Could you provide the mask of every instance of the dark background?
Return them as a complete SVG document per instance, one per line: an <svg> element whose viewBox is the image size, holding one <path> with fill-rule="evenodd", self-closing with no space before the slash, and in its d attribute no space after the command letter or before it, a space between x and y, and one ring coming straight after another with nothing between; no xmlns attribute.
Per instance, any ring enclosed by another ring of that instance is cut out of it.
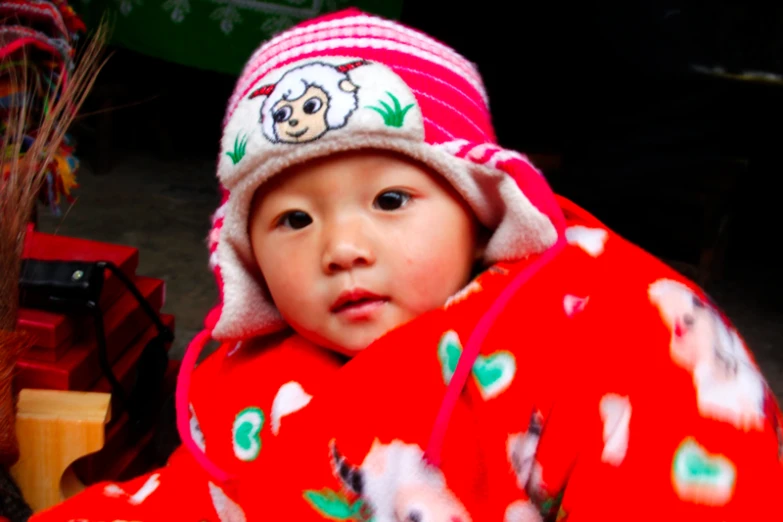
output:
<svg viewBox="0 0 783 522"><path fill-rule="evenodd" d="M476 63L484 76L500 144L541 157L541 165L555 191L576 201L623 235L663 258L697 264L704 249L715 243L721 222L726 228L723 276L762 285L772 300L783 279L778 268L778 179L783 171L780 157L783 83L739 81L693 72L691 65L721 66L729 71L754 70L783 73L783 11L779 8L727 3L694 4L637 1L621 6L577 5L555 2L518 2L485 1L470 3L407 1L401 20L447 43ZM223 110L236 78L182 67L117 49L100 79L79 131L79 154L111 176L108 162L131 149L145 149L169 159L196 155L216 158ZM110 110L110 118L95 113Z"/></svg>
<svg viewBox="0 0 783 522"><path fill-rule="evenodd" d="M558 2L528 2L512 11L496 2L480 2L484 9L455 10L446 24L443 10L421 10L408 3L404 16L408 22L454 46L481 67L489 93L500 143L522 151L558 153L562 160L560 172L547 172L554 190L580 203L618 231L662 256L694 262L700 247L712 243L722 216L728 214L725 276L766 280L773 292L781 281L777 252L778 179L783 171L781 160L782 84L730 80L693 72L691 65L721 66L728 71L757 70L783 73L783 10L759 5L721 2L707 4L637 1L614 5L568 5Z"/></svg>

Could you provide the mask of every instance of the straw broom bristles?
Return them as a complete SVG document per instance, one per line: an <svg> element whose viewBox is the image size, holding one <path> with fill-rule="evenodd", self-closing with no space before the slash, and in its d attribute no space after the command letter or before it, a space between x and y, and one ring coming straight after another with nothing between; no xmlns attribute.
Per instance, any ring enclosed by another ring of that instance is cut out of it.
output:
<svg viewBox="0 0 783 522"><path fill-rule="evenodd" d="M26 66L9 68L10 79L17 91L23 95L23 102L9 107L8 126L2 138L3 153L0 157L0 172L8 171L8 175L0 181L0 292L0 330L14 330L18 300L18 277L26 228L30 220L38 196L45 179L48 165L54 158L65 135L92 87L105 61L101 59L106 39L106 26L101 23L85 47L67 81L57 83L48 111L42 113L35 139L27 152L21 157L22 140L33 111L33 90Z"/></svg>
<svg viewBox="0 0 783 522"><path fill-rule="evenodd" d="M18 286L25 236L37 199L46 177L49 164L54 159L65 135L90 91L105 60L102 56L107 38L107 25L101 23L77 59L75 66L66 79L62 74L50 94L47 109L41 111L36 104L36 89L30 80L28 58L23 58L21 64L1 68L8 71L13 90L22 96L21 103L11 103L8 109L7 126L2 138L2 151L0 155L0 464L9 465L17 459L14 420L14 404L11 388L14 367L20 354L29 344L29 340L15 329L19 305L19 293ZM22 155L22 141L32 118L37 120L35 140ZM9 65L6 57L0 64Z"/></svg>

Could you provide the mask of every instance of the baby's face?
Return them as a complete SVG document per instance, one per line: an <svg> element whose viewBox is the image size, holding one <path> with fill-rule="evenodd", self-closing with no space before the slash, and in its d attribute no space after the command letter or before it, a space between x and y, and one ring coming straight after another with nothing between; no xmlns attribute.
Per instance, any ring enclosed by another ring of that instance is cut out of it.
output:
<svg viewBox="0 0 783 522"><path fill-rule="evenodd" d="M257 193L251 209L249 229L254 254L274 302L284 318L297 332L320 345L348 354L357 352L388 331L427 311L437 308L466 284L478 254L476 223L471 212L440 176L405 158L377 151L362 151L336 155L296 167L274 179Z"/></svg>

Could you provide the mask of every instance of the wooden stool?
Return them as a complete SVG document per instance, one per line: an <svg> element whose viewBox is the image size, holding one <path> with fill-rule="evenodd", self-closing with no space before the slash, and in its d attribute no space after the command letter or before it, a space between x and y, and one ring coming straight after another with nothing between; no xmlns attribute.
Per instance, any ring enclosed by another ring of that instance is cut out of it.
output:
<svg viewBox="0 0 783 522"><path fill-rule="evenodd" d="M100 450L104 444L105 426L110 419L110 407L111 395L107 393L22 389L19 394L16 430L19 442L20 459L11 469L11 473L21 490L25 500L35 512L46 509L79 492L84 488L71 469L73 462L82 457Z"/></svg>

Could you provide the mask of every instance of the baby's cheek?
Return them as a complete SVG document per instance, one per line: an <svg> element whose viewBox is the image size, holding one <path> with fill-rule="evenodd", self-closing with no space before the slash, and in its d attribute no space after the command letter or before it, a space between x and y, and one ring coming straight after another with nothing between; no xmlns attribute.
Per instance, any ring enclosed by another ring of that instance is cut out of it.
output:
<svg viewBox="0 0 783 522"><path fill-rule="evenodd" d="M407 276L406 281L408 296L412 303L415 303L417 314L426 312L444 305L447 299L462 288L467 282L461 269L457 269L445 259L443 263L433 263L429 266L413 265Z"/></svg>
<svg viewBox="0 0 783 522"><path fill-rule="evenodd" d="M278 282L272 286L269 287L272 294L273 301L279 310L284 313L289 313L294 312L303 306L307 306L308 300L308 294L302 286L298 284L296 279L290 279L283 283Z"/></svg>
<svg viewBox="0 0 783 522"><path fill-rule="evenodd" d="M409 306L417 315L442 306L448 298L464 286L469 275L472 256L454 234L445 233L441 229L438 234L427 228L418 234L409 234L404 238L390 235L389 250L387 259L395 259L393 282ZM442 224L427 223L434 228L442 227Z"/></svg>

